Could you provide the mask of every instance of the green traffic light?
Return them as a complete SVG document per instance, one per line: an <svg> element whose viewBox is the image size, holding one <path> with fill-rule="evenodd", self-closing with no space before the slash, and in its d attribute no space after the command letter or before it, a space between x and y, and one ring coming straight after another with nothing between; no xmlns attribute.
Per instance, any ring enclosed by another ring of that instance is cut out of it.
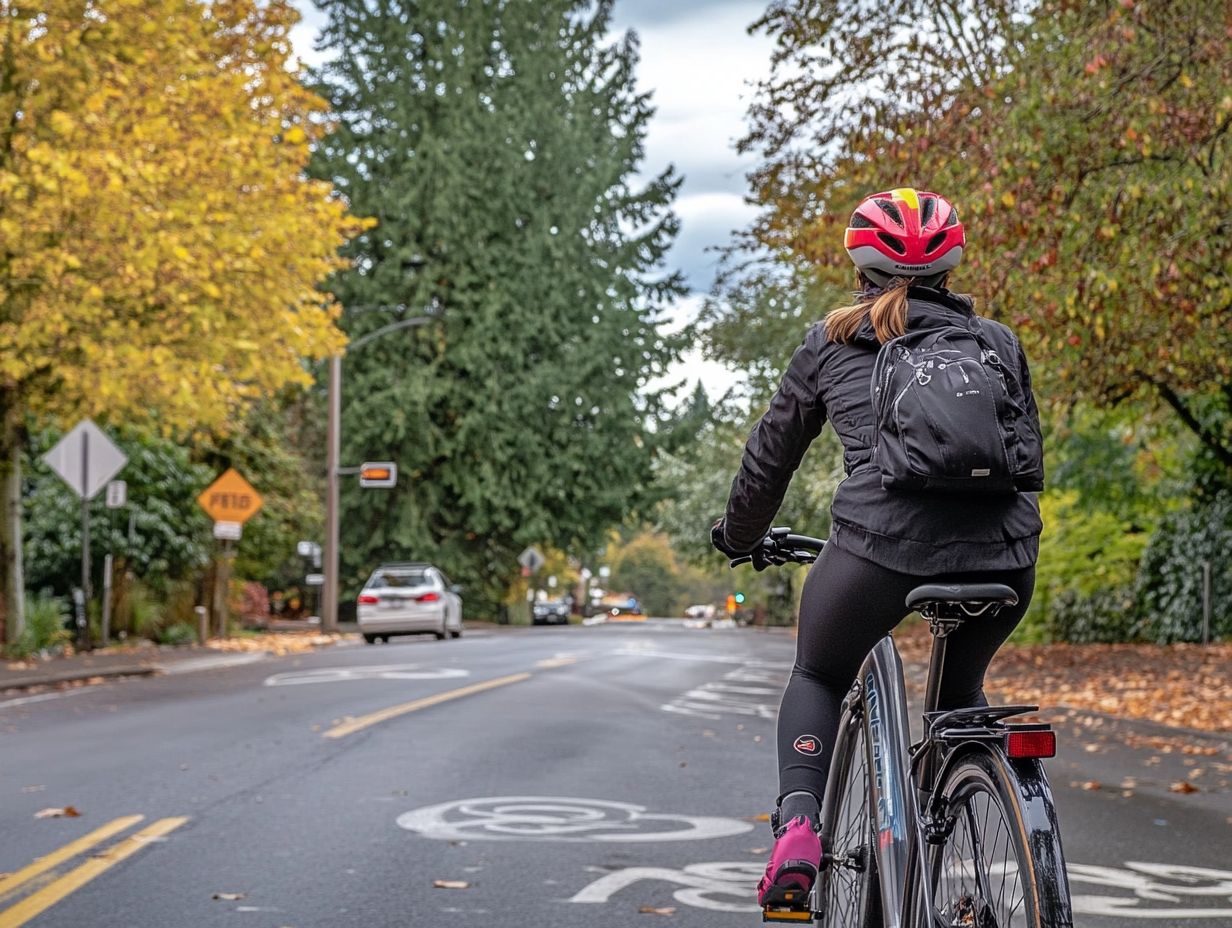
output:
<svg viewBox="0 0 1232 928"><path fill-rule="evenodd" d="M741 604L745 602L745 595L741 592L736 592L734 597L737 604Z"/></svg>

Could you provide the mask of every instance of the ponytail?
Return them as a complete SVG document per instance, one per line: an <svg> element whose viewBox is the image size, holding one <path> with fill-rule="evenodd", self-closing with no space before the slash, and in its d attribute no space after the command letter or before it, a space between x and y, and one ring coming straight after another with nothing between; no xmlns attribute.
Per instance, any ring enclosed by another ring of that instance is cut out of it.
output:
<svg viewBox="0 0 1232 928"><path fill-rule="evenodd" d="M906 332L909 278L893 278L885 289L867 294L865 298L852 305L832 310L825 317L826 336L831 342L850 343L866 318L870 320L878 341L883 343Z"/></svg>

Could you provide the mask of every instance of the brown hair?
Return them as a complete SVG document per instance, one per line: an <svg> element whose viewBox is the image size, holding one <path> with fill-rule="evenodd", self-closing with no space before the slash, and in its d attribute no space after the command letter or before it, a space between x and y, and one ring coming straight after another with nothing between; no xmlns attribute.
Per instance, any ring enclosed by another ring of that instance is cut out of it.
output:
<svg viewBox="0 0 1232 928"><path fill-rule="evenodd" d="M871 320L878 341L883 343L906 332L908 304L907 290L910 278L893 278L885 289L864 294L862 299L851 305L830 311L825 317L825 329L828 340L844 344L852 341L856 333L866 318Z"/></svg>

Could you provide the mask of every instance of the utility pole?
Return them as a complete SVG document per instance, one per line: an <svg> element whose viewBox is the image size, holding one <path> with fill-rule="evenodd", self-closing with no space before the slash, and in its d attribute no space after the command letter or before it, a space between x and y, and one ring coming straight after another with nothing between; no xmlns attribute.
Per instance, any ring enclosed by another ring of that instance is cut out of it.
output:
<svg viewBox="0 0 1232 928"><path fill-rule="evenodd" d="M323 548L324 562L323 566L324 580L321 591L322 600L320 614L322 632L337 631L337 609L340 586L339 581L339 502L340 478L343 474L341 463L341 423L342 353L330 356L328 379L326 457L327 479L325 539ZM437 321L438 315L426 315L393 322L353 340L348 347L349 352L392 332ZM402 307L372 307L372 309L402 309Z"/></svg>
<svg viewBox="0 0 1232 928"><path fill-rule="evenodd" d="M320 613L322 632L332 632L337 630L337 610L339 591L338 575L339 557L339 505L341 406L341 376L342 354L335 354L329 359L327 441L327 487L324 555L324 582L321 593L322 599Z"/></svg>

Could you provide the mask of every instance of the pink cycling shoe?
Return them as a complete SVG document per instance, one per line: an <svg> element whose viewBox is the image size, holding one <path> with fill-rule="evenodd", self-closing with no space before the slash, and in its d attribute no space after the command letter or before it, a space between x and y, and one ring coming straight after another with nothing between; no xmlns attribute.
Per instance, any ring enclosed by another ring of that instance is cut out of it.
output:
<svg viewBox="0 0 1232 928"><path fill-rule="evenodd" d="M758 886L758 903L762 906L801 908L807 906L807 897L817 876L822 854L819 837L806 817L800 814L775 831L776 841L764 875Z"/></svg>

